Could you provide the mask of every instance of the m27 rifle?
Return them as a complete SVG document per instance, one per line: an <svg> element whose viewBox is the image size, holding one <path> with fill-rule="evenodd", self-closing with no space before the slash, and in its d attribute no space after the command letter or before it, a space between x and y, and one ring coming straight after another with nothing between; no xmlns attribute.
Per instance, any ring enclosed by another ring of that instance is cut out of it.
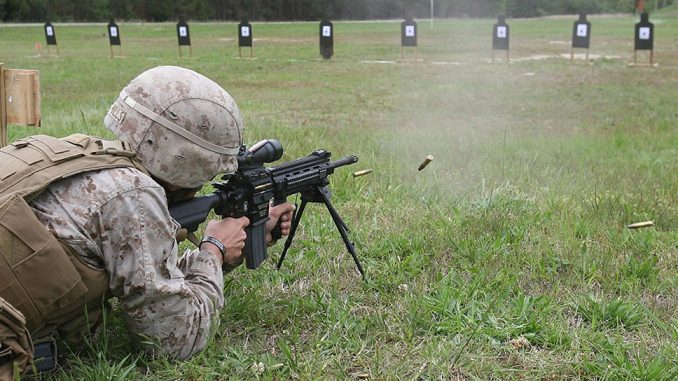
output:
<svg viewBox="0 0 678 381"><path fill-rule="evenodd" d="M365 275L354 248L348 237L349 230L330 201L329 178L336 168L356 163L358 158L352 155L336 161L330 161L330 152L318 149L307 156L267 168L263 164L274 162L282 157L283 148L279 141L271 139L260 141L249 148L241 146L238 156L238 169L235 173L224 175L221 182L212 184L217 190L213 193L169 205L170 215L184 228L190 233L195 232L201 223L205 221L212 210L221 216L237 218L247 216L251 222L246 228L247 236L243 250L247 268L256 269L267 257L267 249L265 231L270 202L276 205L286 202L288 195L301 194L301 204L294 214L290 231L277 265L279 270L293 240L307 203L323 203L327 208L349 252L352 256L361 275ZM272 232L273 239L281 239L280 224Z"/></svg>

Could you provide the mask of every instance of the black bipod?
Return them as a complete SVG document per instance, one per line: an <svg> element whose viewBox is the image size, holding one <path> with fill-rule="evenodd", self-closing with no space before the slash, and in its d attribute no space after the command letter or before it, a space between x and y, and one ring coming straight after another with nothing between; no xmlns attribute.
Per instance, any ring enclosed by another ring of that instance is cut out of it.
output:
<svg viewBox="0 0 678 381"><path fill-rule="evenodd" d="M291 245L298 227L307 203L324 203L328 210L345 244L347 249L353 258L362 277L365 281L365 274L356 254L355 249L348 237L349 229L331 203L330 198L330 192L328 186L317 186L301 193L301 204L297 212L295 212L290 232L285 242L283 251L277 265L277 269L279 270L287 252Z"/></svg>

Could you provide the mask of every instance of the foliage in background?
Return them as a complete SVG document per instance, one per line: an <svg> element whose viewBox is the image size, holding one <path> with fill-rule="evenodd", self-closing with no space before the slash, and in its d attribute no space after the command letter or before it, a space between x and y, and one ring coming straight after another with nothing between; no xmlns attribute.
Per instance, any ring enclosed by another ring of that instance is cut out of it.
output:
<svg viewBox="0 0 678 381"><path fill-rule="evenodd" d="M193 20L233 20L245 17L254 20L317 20L323 18L346 20L369 19L390 19L408 16L419 18L430 18L430 0L224 0L91 0L87 1L71 0L0 0L0 21L41 22L47 19L54 21L106 21L112 17L119 20L165 21L183 17ZM530 17L554 14L617 12L630 13L634 11L635 0L434 0L434 16L443 18L452 17L494 17L500 13L515 17ZM675 0L647 0L646 10L661 8L672 4Z"/></svg>

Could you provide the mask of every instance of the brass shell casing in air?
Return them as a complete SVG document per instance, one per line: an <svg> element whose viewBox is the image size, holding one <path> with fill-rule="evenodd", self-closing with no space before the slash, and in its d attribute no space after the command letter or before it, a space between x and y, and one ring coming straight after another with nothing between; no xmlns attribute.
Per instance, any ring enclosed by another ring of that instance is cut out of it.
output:
<svg viewBox="0 0 678 381"><path fill-rule="evenodd" d="M432 155L428 155L424 161L422 162L418 168L419 171L423 170L430 162L434 160L434 156Z"/></svg>

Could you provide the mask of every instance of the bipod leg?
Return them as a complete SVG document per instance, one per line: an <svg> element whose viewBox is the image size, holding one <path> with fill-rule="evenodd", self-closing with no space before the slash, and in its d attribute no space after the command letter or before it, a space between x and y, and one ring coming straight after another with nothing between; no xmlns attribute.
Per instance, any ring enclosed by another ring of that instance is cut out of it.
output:
<svg viewBox="0 0 678 381"><path fill-rule="evenodd" d="M348 229L338 213L331 203L328 193L329 193L326 187L319 187L318 190L323 199L323 201L332 217L333 220L344 242L347 249L351 255L364 281L365 279L365 274L360 262L356 254L355 249L353 245L350 241L347 234Z"/></svg>
<svg viewBox="0 0 678 381"><path fill-rule="evenodd" d="M285 257L287 252L291 245L295 235L298 226L302 217L305 208L307 203L307 200L302 199L302 202L298 210L299 211L295 211L293 221L290 230L290 232L285 242L284 247L279 260L277 264L277 269L280 269Z"/></svg>

